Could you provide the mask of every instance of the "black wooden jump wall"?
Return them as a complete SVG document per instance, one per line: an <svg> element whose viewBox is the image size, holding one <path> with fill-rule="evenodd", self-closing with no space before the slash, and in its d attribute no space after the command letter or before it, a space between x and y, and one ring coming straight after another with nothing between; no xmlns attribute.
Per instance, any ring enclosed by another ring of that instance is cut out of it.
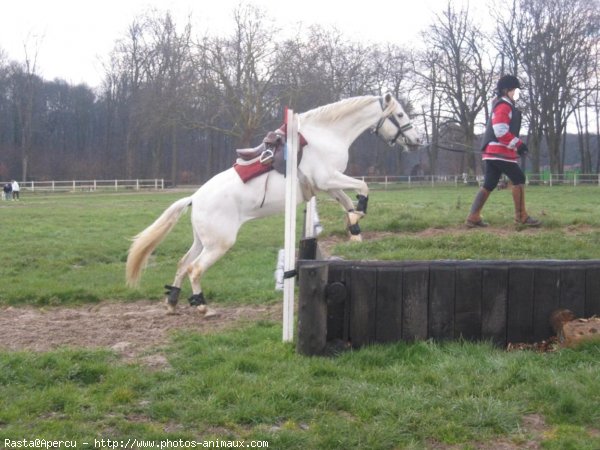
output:
<svg viewBox="0 0 600 450"><path fill-rule="evenodd" d="M297 351L309 355L326 353L332 343L359 347L366 344L429 339L444 340L462 338L469 340L488 340L503 346L510 342L536 342L550 337L554 334L549 320L553 310L564 308L573 311L578 318L600 315L600 260L573 261L374 261L307 261L298 262L299 273L298 334Z"/></svg>

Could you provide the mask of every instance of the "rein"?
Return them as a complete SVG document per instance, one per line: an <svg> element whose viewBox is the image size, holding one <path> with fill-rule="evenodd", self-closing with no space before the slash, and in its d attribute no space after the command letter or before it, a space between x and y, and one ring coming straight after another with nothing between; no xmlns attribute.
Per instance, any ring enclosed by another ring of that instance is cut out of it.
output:
<svg viewBox="0 0 600 450"><path fill-rule="evenodd" d="M478 150L471 149L466 146L466 145L459 143L454 142L450 142L449 144L454 145L459 145L465 147L464 149L460 149L448 147L443 145L437 144L436 145L437 148L448 151L458 153L475 153L477 154L482 153ZM419 147L423 148L427 148L432 146L432 143L425 143L427 144L423 144Z"/></svg>

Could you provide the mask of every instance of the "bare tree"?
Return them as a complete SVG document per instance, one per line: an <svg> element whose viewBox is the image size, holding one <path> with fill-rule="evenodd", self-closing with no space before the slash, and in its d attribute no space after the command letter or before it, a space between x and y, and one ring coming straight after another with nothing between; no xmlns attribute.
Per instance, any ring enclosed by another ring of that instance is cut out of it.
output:
<svg viewBox="0 0 600 450"><path fill-rule="evenodd" d="M40 41L36 40L34 44L26 43L23 44L25 59L23 64L12 64L15 77L13 77L16 103L20 132L21 162L21 178L23 181L27 180L30 160L31 160L33 149L34 121L34 105L41 80L37 73L37 60L39 49Z"/></svg>
<svg viewBox="0 0 600 450"><path fill-rule="evenodd" d="M474 144L476 119L487 103L487 94L490 90L494 61L486 52L486 47L481 45L487 40L482 33L472 22L468 9L456 10L449 1L446 8L437 18L424 34L424 38L431 55L435 55L435 59L425 57L424 60L429 60L428 74L425 78L435 75L436 80L427 80L430 86L435 83L442 95L443 101L442 116L446 122L455 122L462 132L464 148L472 149ZM473 152L464 154L462 171L466 171L467 168L475 174L477 165L475 156Z"/></svg>
<svg viewBox="0 0 600 450"><path fill-rule="evenodd" d="M598 150L600 150L600 142L598 139L600 132L598 128L600 108L599 101L600 103L600 64L599 60L600 52L600 41L596 40L593 44L592 53L586 63L592 66L584 71L590 75L583 79L577 91L579 96L584 98L579 105L573 105L574 116L577 129L579 147L582 173L593 173L593 171L598 171L593 164L593 155L591 138L592 136L591 128L592 116L596 117L596 136ZM600 161L600 151L598 151L598 161Z"/></svg>
<svg viewBox="0 0 600 450"><path fill-rule="evenodd" d="M150 21L148 29L147 50L149 56L144 66L146 83L144 89L143 103L144 117L144 135L153 142L153 175L157 177L161 170L161 164L164 159L163 146L170 145L171 150L170 173L173 184L177 184L178 174L178 135L180 130L185 124L184 117L190 90L189 86L193 75L191 60L191 26L189 22L180 33L168 11L164 15L155 17Z"/></svg>
<svg viewBox="0 0 600 450"><path fill-rule="evenodd" d="M228 37L205 38L200 44L199 56L206 59L196 61L197 70L202 71L206 68L213 81L220 89L224 100L219 114L226 119L228 126L219 128L221 132L233 134L239 146L248 146L259 134L263 133L262 126L271 113L273 107L279 103L278 98L273 95L274 76L277 66L276 28L270 23L262 10L249 4L237 8L234 12L235 29L232 35ZM215 124L204 124L209 127Z"/></svg>
<svg viewBox="0 0 600 450"><path fill-rule="evenodd" d="M423 98L422 112L423 124L426 133L429 170L430 174L437 174L438 172L440 133L442 129L442 118L443 92L439 85L438 66L438 61L440 57L436 51L427 50L418 54L414 60L415 66L414 74L415 73L420 91L424 93Z"/></svg>
<svg viewBox="0 0 600 450"><path fill-rule="evenodd" d="M125 38L117 42L111 57L111 64L108 68L104 90L104 95L108 98L111 109L108 114L114 115L115 119L112 123L117 127L121 127L124 134L124 158L125 176L130 179L139 171L138 156L138 149L141 123L140 106L140 94L144 81L145 70L144 72L145 61L148 57L144 42L145 20L137 18L129 27Z"/></svg>
<svg viewBox="0 0 600 450"><path fill-rule="evenodd" d="M597 87L596 90L591 91L590 100L590 109L592 109L595 118L596 138L596 158L597 156L595 172L600 174L600 57L600 45L595 48L596 55L594 67L594 73L593 78Z"/></svg>
<svg viewBox="0 0 600 450"><path fill-rule="evenodd" d="M594 54L593 49L594 41L598 39L600 20L597 0L520 0L517 13L523 19L522 28L524 32L520 50L523 65L527 74L530 99L533 108L539 108L539 124L544 133L548 147L550 167L552 172L563 173L564 159L561 155L561 144L568 120L574 110L584 102L588 94L578 90L591 75L590 56Z"/></svg>

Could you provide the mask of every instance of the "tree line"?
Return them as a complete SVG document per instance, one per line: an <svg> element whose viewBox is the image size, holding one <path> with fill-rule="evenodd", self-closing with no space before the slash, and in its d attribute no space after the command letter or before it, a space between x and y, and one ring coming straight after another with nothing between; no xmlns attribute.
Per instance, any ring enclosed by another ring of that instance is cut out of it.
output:
<svg viewBox="0 0 600 450"><path fill-rule="evenodd" d="M422 33L422 49L408 48L404 42L366 43L353 40L334 28L302 25L294 35L284 35L275 20L252 4L242 4L233 11L232 27L221 34L199 34L191 20L178 25L170 12L150 12L135 18L105 61L103 84L96 89L59 80L45 80L37 73L35 49L29 49L23 62L9 61L0 50L0 178L33 179L108 178L165 178L177 183L199 183L233 164L235 148L257 145L266 132L280 126L285 105L299 112L352 96L390 92L400 99L426 139L417 164L373 138L362 135L351 149L350 172L396 175L417 168L425 174L475 172L479 171L478 136L489 115L495 82L504 73L516 74L524 84L522 104L532 172L538 172L546 164L554 174L565 172L567 124L576 124L577 161L583 173L600 172L600 138L599 53L600 7L598 0L514 0L493 5L484 23L479 23L467 7L456 8L450 0Z"/></svg>

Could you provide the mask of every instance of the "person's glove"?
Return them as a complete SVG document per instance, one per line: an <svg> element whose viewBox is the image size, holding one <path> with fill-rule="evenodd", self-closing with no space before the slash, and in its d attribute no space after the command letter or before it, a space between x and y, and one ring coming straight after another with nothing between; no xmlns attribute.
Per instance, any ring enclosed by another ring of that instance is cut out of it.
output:
<svg viewBox="0 0 600 450"><path fill-rule="evenodd" d="M525 156L529 151L527 145L524 143L523 143L517 148L517 152L520 157Z"/></svg>

